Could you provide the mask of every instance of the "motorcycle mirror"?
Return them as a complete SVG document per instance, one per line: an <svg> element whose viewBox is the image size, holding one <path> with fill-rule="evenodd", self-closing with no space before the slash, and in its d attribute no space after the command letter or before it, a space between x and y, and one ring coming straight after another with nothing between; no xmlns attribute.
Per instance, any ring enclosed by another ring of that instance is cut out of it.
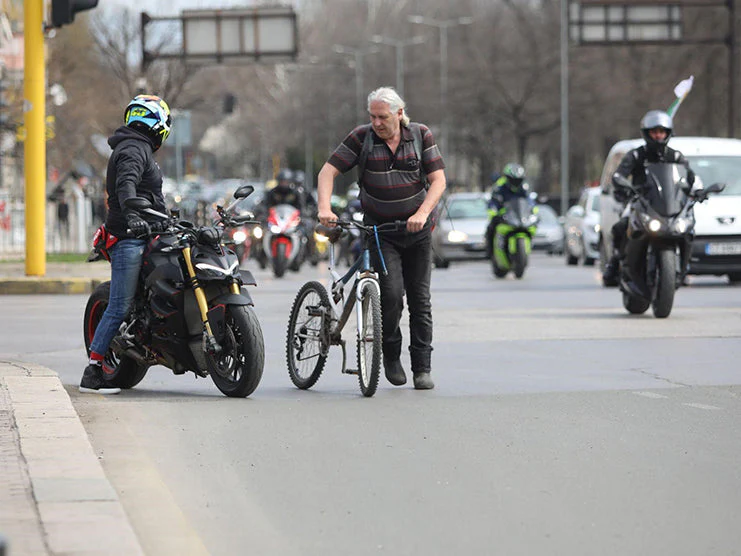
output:
<svg viewBox="0 0 741 556"><path fill-rule="evenodd" d="M722 192L725 188L727 184L720 183L719 182L711 184L707 187L703 189L708 193L718 193Z"/></svg>
<svg viewBox="0 0 741 556"><path fill-rule="evenodd" d="M238 199L247 197L254 192L254 187L251 185L243 185L238 188L234 193L234 198Z"/></svg>
<svg viewBox="0 0 741 556"><path fill-rule="evenodd" d="M125 200L124 204L126 208L140 211L153 207L149 200L144 198L135 197L131 198Z"/></svg>

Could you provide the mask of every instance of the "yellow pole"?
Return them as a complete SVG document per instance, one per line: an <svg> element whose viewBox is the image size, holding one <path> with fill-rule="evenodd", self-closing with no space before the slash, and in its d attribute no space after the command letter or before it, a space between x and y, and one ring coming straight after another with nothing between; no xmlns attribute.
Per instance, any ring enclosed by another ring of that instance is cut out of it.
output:
<svg viewBox="0 0 741 556"><path fill-rule="evenodd" d="M46 172L45 117L45 61L43 19L44 0L25 0L24 5L24 123L26 134L24 150L26 255L25 260L26 276L43 276L45 272L46 255L45 238Z"/></svg>

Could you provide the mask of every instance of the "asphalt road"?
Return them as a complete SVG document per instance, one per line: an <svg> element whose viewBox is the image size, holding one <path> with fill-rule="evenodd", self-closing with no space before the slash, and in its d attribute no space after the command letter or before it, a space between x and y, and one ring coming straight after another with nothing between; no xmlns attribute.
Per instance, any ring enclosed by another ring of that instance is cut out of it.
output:
<svg viewBox="0 0 741 556"><path fill-rule="evenodd" d="M740 554L741 538L737 515L741 495L740 384L741 289L716 278L697 278L677 293L674 310L668 319L627 315L617 291L602 289L596 269L566 266L562 259L535 254L523 280L496 280L484 263L455 264L433 272L433 315L435 320L434 391L424 392L382 384L374 399L362 398L355 378L339 374L339 359L330 357L323 376L310 392L293 388L284 365L285 328L293 296L304 281L327 276L322 270L308 267L279 281L258 270L255 298L266 342L266 375L256 392L246 400L227 399L208 381L154 367L138 387L117 397L79 396L75 388L85 361L80 328L85 299L79 296L4 296L0 356L43 364L57 371L66 385L104 466L148 554L558 554Z"/></svg>

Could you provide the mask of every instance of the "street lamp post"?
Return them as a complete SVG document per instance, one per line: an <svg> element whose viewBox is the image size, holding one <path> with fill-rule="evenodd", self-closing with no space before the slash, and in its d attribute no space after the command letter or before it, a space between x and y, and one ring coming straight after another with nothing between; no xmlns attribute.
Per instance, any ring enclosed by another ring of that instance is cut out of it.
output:
<svg viewBox="0 0 741 556"><path fill-rule="evenodd" d="M365 112L363 108L364 82L363 61L364 55L375 53L380 50L377 46L373 46L367 49L353 48L335 44L332 50L337 53L350 55L354 56L355 62L356 86L356 114L358 119L358 123L365 121Z"/></svg>
<svg viewBox="0 0 741 556"><path fill-rule="evenodd" d="M396 89L400 96L404 99L404 55L403 51L404 47L416 44L420 44L426 41L425 36L416 36L406 40L397 40L378 35L372 36L372 42L379 44L384 44L392 46L396 48Z"/></svg>
<svg viewBox="0 0 741 556"><path fill-rule="evenodd" d="M462 17L441 21L418 15L409 15L408 20L413 23L422 24L438 28L440 37L440 96L441 126L439 142L441 152L447 153L447 112L446 108L447 102L448 78L447 63L447 44L448 46L447 32L450 27L458 25L468 25L474 22L472 17Z"/></svg>

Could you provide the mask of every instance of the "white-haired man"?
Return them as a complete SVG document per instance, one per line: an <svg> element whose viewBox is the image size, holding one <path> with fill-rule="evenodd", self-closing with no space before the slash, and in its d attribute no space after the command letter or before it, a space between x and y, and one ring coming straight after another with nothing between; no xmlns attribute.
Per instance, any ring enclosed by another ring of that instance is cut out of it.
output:
<svg viewBox="0 0 741 556"><path fill-rule="evenodd" d="M410 357L415 389L430 389L435 387L431 378L432 326L430 282L432 264L431 241L431 216L446 187L443 159L428 126L411 122L405 111L405 102L392 87L380 87L368 95L369 124L355 127L336 149L318 175L318 219L324 225L330 225L338 218L331 210L331 197L335 178L360 164L358 180L361 203L366 224L378 224L400 220L407 220L406 230L380 235L380 243L388 274L380 276L382 313L384 368L387 379L394 385L406 384L406 375L400 361L402 338L400 322L405 292L410 318ZM373 266L381 268L375 252Z"/></svg>

